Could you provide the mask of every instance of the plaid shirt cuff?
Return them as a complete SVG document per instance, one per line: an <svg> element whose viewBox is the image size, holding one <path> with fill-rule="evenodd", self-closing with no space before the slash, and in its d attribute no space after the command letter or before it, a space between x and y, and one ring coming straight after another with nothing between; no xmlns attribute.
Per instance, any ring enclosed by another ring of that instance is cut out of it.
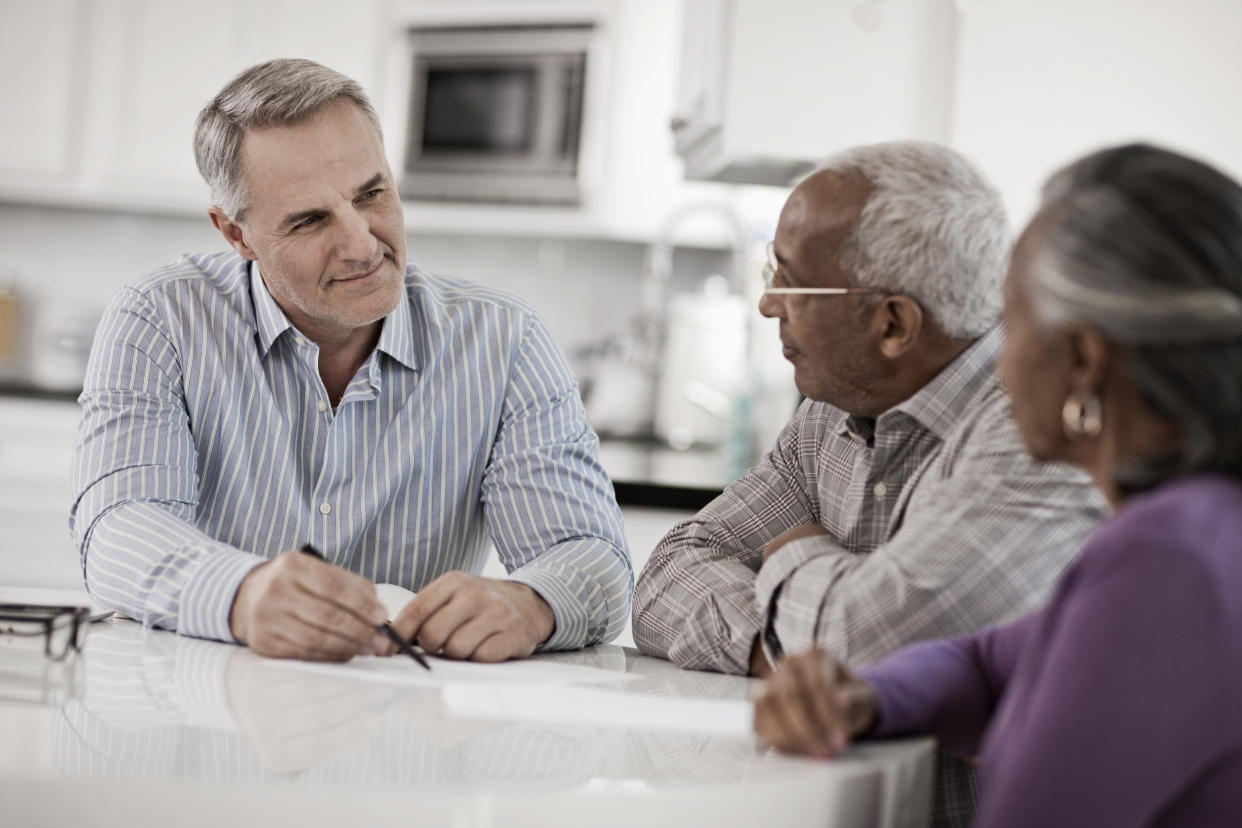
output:
<svg viewBox="0 0 1242 828"><path fill-rule="evenodd" d="M808 632L800 629L794 634L795 628L806 626L797 622L798 616L805 616L805 606L791 616L791 611L779 612L780 606L788 603L789 591L785 586L803 566L818 558L836 553L845 553L844 548L826 534L798 539L785 544L764 563L759 572L755 583L756 605L763 619L765 654L773 664L785 653L796 653L814 644L814 624ZM822 599L822 595L810 605L818 607Z"/></svg>

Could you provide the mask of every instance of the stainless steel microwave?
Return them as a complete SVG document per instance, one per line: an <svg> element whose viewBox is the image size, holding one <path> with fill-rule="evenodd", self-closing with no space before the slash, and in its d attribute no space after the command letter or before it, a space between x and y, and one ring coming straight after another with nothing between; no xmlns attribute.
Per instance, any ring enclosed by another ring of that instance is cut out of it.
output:
<svg viewBox="0 0 1242 828"><path fill-rule="evenodd" d="M550 26L423 28L410 30L411 79L400 190L409 199L566 204L580 203L579 160L589 48L594 26L569 24Z"/></svg>

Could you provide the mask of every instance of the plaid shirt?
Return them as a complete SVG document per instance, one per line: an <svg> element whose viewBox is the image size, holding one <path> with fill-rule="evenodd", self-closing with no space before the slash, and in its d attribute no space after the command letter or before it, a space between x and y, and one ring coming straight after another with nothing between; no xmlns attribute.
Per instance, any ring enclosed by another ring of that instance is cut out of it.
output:
<svg viewBox="0 0 1242 828"><path fill-rule="evenodd" d="M786 654L818 645L850 665L866 664L908 642L970 633L1019 616L1039 605L1105 510L1104 500L1086 476L1065 465L1035 462L1027 455L994 368L1003 336L998 327L981 338L913 396L873 420L854 417L824 402L805 402L764 459L691 520L675 526L655 549L637 584L633 612L634 639L641 650L690 668L745 674L752 645L766 623ZM798 524L817 524L829 533L787 543L764 564L761 550L777 535Z"/></svg>

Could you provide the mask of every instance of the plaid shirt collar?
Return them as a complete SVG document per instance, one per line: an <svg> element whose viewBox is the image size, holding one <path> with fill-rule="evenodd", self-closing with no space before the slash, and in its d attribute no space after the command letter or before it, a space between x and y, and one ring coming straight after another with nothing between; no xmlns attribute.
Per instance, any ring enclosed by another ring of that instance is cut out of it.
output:
<svg viewBox="0 0 1242 828"><path fill-rule="evenodd" d="M907 417L943 441L960 420L970 402L984 385L992 381L1003 340L1003 332L1000 325L996 325L979 338L914 395L883 413L876 419L848 416L843 422L842 435L864 439L871 446L877 427L887 431L900 427L899 423Z"/></svg>

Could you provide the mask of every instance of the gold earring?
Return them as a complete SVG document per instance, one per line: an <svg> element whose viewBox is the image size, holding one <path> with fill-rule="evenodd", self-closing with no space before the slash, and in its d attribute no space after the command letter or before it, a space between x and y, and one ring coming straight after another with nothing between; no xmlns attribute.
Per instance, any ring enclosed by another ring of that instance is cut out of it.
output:
<svg viewBox="0 0 1242 828"><path fill-rule="evenodd" d="M1102 406L1098 396L1093 393L1076 391L1067 398L1062 408L1062 420L1065 434L1071 440L1097 436L1102 428Z"/></svg>

